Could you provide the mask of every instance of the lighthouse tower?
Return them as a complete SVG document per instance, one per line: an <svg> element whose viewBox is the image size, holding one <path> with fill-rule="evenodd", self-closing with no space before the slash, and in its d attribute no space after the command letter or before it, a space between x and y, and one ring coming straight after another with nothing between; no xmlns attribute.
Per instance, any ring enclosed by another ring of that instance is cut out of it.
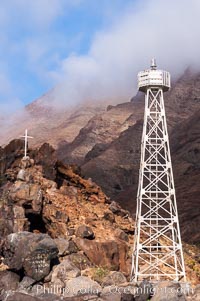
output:
<svg viewBox="0 0 200 301"><path fill-rule="evenodd" d="M163 94L170 89L170 75L167 71L157 70L155 59L152 59L151 68L138 73L138 85L139 91L145 92L145 105L144 120L141 150L141 158L137 199L136 223L132 265L131 279L136 282L145 279L154 281L161 280L174 280L176 281L185 280L185 271L183 255L180 232L177 208L174 183L167 128Z"/></svg>

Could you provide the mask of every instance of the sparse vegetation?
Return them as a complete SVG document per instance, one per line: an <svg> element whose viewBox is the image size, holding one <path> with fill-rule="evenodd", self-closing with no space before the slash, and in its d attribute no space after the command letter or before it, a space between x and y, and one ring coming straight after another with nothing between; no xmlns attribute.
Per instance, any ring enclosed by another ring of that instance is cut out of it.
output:
<svg viewBox="0 0 200 301"><path fill-rule="evenodd" d="M96 267L92 269L92 276L91 274L92 279L96 281L101 283L104 277L105 277L109 274L109 270L107 268L101 267Z"/></svg>

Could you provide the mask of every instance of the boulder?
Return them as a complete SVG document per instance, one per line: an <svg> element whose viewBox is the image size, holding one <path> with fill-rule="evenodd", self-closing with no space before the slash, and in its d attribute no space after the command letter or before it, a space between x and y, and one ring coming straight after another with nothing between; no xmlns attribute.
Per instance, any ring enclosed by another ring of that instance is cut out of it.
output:
<svg viewBox="0 0 200 301"><path fill-rule="evenodd" d="M43 169L43 173L45 178L55 181L56 177L56 172L55 165L57 160L54 148L49 144L48 143L44 143L39 149L36 154L34 160L35 158L35 163L39 165L42 165Z"/></svg>
<svg viewBox="0 0 200 301"><path fill-rule="evenodd" d="M0 207L0 241L5 237L11 233L13 232L14 222L13 224L14 214L11 206L7 206L6 204L1 204Z"/></svg>
<svg viewBox="0 0 200 301"><path fill-rule="evenodd" d="M111 211L115 214L123 217L128 216L129 216L129 211L123 209L114 201L113 200L109 206L110 211Z"/></svg>
<svg viewBox="0 0 200 301"><path fill-rule="evenodd" d="M12 187L9 195L13 202L18 204L18 205L30 208L29 210L33 213L38 213L38 215L41 211L42 205L42 192L41 187L40 185L35 183L33 184L20 181L16 181L14 185Z"/></svg>
<svg viewBox="0 0 200 301"><path fill-rule="evenodd" d="M30 295L18 292L9 292L6 296L4 300L2 301L6 300L4 301L38 301L42 300L38 298Z"/></svg>
<svg viewBox="0 0 200 301"><path fill-rule="evenodd" d="M76 236L82 238L90 239L94 239L95 237L93 230L89 227L85 225L81 225L77 228L76 232Z"/></svg>
<svg viewBox="0 0 200 301"><path fill-rule="evenodd" d="M68 297L71 297L79 295L85 295L89 294L94 295L98 295L101 293L102 289L100 285L96 282L87 277L83 276L78 276L80 277L74 278L66 282L66 286L65 289Z"/></svg>
<svg viewBox="0 0 200 301"><path fill-rule="evenodd" d="M63 197L63 195L59 193L59 191L55 189L47 189L47 193L44 200L43 199L43 204L42 217L45 224L45 227L49 234L54 238L62 238L67 239L69 238L68 233L68 226L69 218L67 210L67 204L72 200L67 196Z"/></svg>
<svg viewBox="0 0 200 301"><path fill-rule="evenodd" d="M20 280L20 276L16 274L13 272L5 270L6 271L0 271L0 296L6 292L7 291L13 290L13 291L17 289Z"/></svg>
<svg viewBox="0 0 200 301"><path fill-rule="evenodd" d="M87 269L88 268L92 267L92 264L87 257L83 254L79 252L80 253L75 253L71 254L68 256L66 257L70 259L70 260L78 269L83 270Z"/></svg>
<svg viewBox="0 0 200 301"><path fill-rule="evenodd" d="M191 300L194 301L200 301L200 284L198 285L197 286L194 291L194 293Z"/></svg>
<svg viewBox="0 0 200 301"><path fill-rule="evenodd" d="M15 205L2 204L1 206L0 204L0 241L8 235L12 233L21 231L25 231L29 229L29 224L28 220L25 216L25 210L21 206Z"/></svg>
<svg viewBox="0 0 200 301"><path fill-rule="evenodd" d="M186 299L182 292L180 283L176 282L164 281L163 282L159 282L154 288L155 289L155 293L151 300L154 301L186 301Z"/></svg>
<svg viewBox="0 0 200 301"><path fill-rule="evenodd" d="M116 222L115 221L115 215L113 214L114 213L109 210L106 210L104 214L104 219L105 219L111 222L112 223Z"/></svg>
<svg viewBox="0 0 200 301"><path fill-rule="evenodd" d="M30 292L32 287L36 281L33 279L29 277L25 276L19 284L18 289L18 291L24 293L28 293Z"/></svg>
<svg viewBox="0 0 200 301"><path fill-rule="evenodd" d="M58 238L54 239L54 241L55 242L57 246L59 251L58 255L60 256L64 256L68 255L72 253L76 253L78 250L77 246L75 244L72 240L68 240L63 238Z"/></svg>
<svg viewBox="0 0 200 301"><path fill-rule="evenodd" d="M120 272L114 271L115 272L111 272L103 279L102 284L103 286L118 285L123 284L121 283L126 283L127 281L126 277Z"/></svg>
<svg viewBox="0 0 200 301"><path fill-rule="evenodd" d="M123 230L119 229L116 229L114 235L115 233L116 238L118 238L127 242L128 242L129 238L128 240L128 236Z"/></svg>
<svg viewBox="0 0 200 301"><path fill-rule="evenodd" d="M133 294L129 294L123 293L122 292L120 301L135 301L136 300ZM144 301L146 301L145 299Z"/></svg>
<svg viewBox="0 0 200 301"><path fill-rule="evenodd" d="M74 278L80 276L81 274L80 270L71 262L69 258L67 258L58 265L54 267L52 275L51 282L54 283L59 279L60 280L64 283L68 280L72 278Z"/></svg>
<svg viewBox="0 0 200 301"><path fill-rule="evenodd" d="M17 175L17 180L25 181L26 175L26 171L24 169L20 169L20 170Z"/></svg>
<svg viewBox="0 0 200 301"><path fill-rule="evenodd" d="M124 290L117 286L113 285L109 286L107 286L103 288L100 296L101 299L99 300L108 301L121 301L122 295Z"/></svg>
<svg viewBox="0 0 200 301"><path fill-rule="evenodd" d="M128 252L127 245L121 242L119 243L115 241L111 240L101 242L93 241L86 239L76 238L75 242L77 245L86 255L93 264L106 268L110 270L119 270L119 269L124 272L127 273L127 264L126 266Z"/></svg>
<svg viewBox="0 0 200 301"><path fill-rule="evenodd" d="M1 159L0 164L0 175L4 175L6 170L11 167L11 166L18 157L22 155L24 148L24 141L23 141L20 139L14 139L16 140L12 140L4 149L2 148L0 148L0 155Z"/></svg>
<svg viewBox="0 0 200 301"><path fill-rule="evenodd" d="M42 279L49 274L50 270L50 265L52 260L56 258L58 253L58 249L54 241L48 235L44 234L38 234L26 232L21 232L8 235L3 245L3 252L4 262L9 268L19 272L23 267L25 275L30 277L38 281Z"/></svg>

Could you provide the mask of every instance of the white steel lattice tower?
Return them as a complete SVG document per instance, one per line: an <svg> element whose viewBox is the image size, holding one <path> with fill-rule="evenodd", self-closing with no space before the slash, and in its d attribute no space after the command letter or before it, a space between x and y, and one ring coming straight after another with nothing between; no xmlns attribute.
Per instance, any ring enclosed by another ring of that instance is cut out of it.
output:
<svg viewBox="0 0 200 301"><path fill-rule="evenodd" d="M161 280L170 280L180 281L181 279L185 281L185 270L178 217L172 168L164 104L163 93L170 89L170 75L167 71L157 70L155 60L152 59L151 69L139 72L138 77L138 83L139 91L145 92L145 106L143 132L141 150L141 159L137 200L136 223L133 255L131 279L136 282L145 279L154 281Z"/></svg>

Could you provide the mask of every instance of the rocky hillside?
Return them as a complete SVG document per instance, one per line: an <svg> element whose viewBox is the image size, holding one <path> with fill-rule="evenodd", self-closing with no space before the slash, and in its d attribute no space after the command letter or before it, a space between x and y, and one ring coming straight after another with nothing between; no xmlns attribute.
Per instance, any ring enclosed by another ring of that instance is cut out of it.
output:
<svg viewBox="0 0 200 301"><path fill-rule="evenodd" d="M134 300L146 300L152 296L152 301L161 300L158 294L153 297L150 293L151 284L146 282L141 284L141 289L145 285L149 290L139 290L139 296L137 292L138 287L128 282L131 268L131 258L134 230L134 221L131 217L129 212L123 209L104 194L100 187L90 180L86 180L81 177L79 167L66 165L57 160L54 149L48 144L44 144L37 150L29 151L30 158L23 159L23 143L19 140L14 140L7 147L1 150L0 219L0 252L1 256L0 275L0 301L34 301L45 300L49 301L72 300L76 301L91 300L119 300L123 301ZM194 286L200 279L200 267L197 248L184 244L184 254L186 262L188 279ZM178 289L180 285L167 282L161 285ZM198 286L189 300L194 300L198 294ZM178 296L176 291L174 298L182 296L182 300L186 300L183 294Z"/></svg>
<svg viewBox="0 0 200 301"><path fill-rule="evenodd" d="M66 95L66 104L59 105L59 98L55 102L53 90L26 106L23 110L17 112L13 115L0 117L0 127L1 125L0 142L1 146L8 144L11 140L19 138L24 132L26 127L34 138L30 143L32 147L36 147L40 146L45 142L49 143L56 148L59 146L65 145L73 141L83 127L87 125L88 121L98 114L105 112L108 104L112 104L112 101L95 103L88 100L81 104L74 104L69 105L69 101Z"/></svg>

